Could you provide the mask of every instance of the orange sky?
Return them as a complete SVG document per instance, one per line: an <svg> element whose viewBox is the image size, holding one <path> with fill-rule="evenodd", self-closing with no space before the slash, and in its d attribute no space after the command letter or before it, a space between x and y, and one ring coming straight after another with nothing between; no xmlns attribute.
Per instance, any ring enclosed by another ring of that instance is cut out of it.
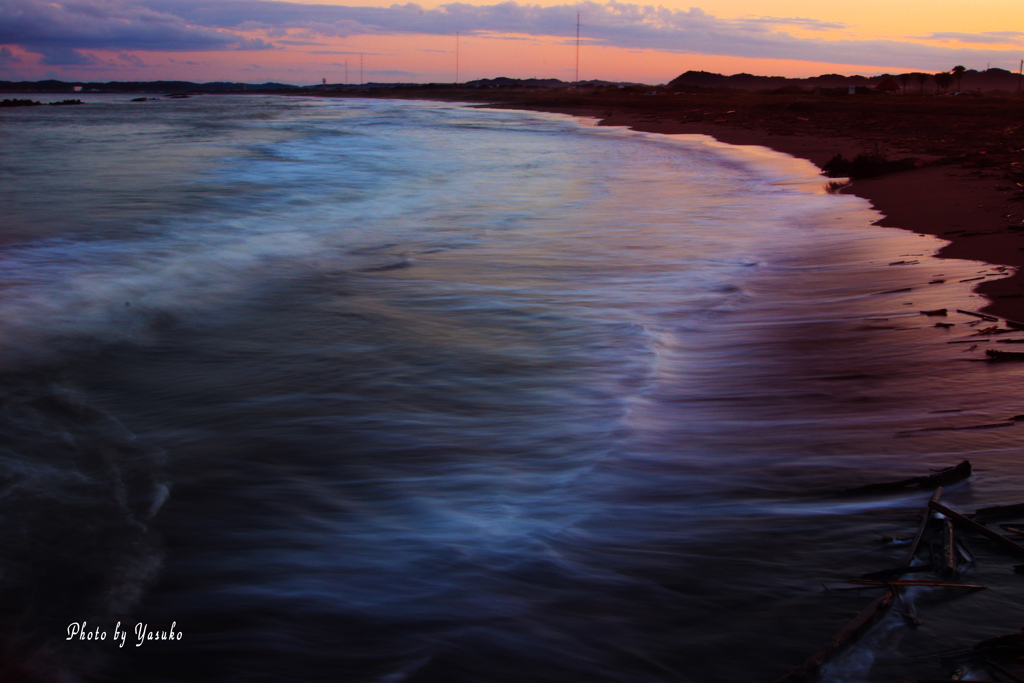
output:
<svg viewBox="0 0 1024 683"><path fill-rule="evenodd" d="M323 78L335 83L348 82L363 80L382 82L449 82L456 79L456 42L459 81L498 76L574 79L576 11L582 19L579 78L663 83L688 70L794 76L946 70L958 63L980 71L991 65L1016 71L1024 50L1024 12L1006 0L989 0L970 4L948 0L871 0L829 5L809 0L775 0L753 4L739 0L688 0L687 4L570 3L548 0L532 3L498 2L394 4L387 0L253 3L248 0L118 0L78 0L75 4L37 0L5 0L16 12L0 13L0 78L10 80L167 80L317 83Z"/></svg>

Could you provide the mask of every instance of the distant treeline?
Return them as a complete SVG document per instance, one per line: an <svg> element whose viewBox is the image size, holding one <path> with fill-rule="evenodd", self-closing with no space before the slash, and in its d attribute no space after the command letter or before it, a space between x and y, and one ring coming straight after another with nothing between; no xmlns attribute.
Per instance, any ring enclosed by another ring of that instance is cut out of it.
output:
<svg viewBox="0 0 1024 683"><path fill-rule="evenodd" d="M520 79L499 77L491 79L481 79L460 84L442 83L406 83L320 84L299 86L277 83L249 84L228 82L197 83L182 81L118 82L66 82L55 80L28 82L0 81L0 92L23 93L147 93L153 94L234 92L315 91L325 90L334 91L350 91L373 90L388 88L409 88L430 89L459 87L484 88L550 88L567 87L573 84L557 79ZM581 85L619 85L606 81L592 80Z"/></svg>
<svg viewBox="0 0 1024 683"><path fill-rule="evenodd" d="M22 107L33 106L41 106L41 102L28 99L5 99L0 102L0 108ZM68 99L61 101L47 103L50 105L78 105L82 104L81 100L75 99L73 100Z"/></svg>
<svg viewBox="0 0 1024 683"><path fill-rule="evenodd" d="M753 75L744 73L729 76L702 71L687 71L671 81L667 87L676 89L703 88L752 90L817 89L847 89L852 86L860 88L877 88L884 83L883 89L896 89L907 94L964 91L997 91L1016 92L1020 86L1020 75L997 67L981 71L966 69L957 74L955 68L945 72L909 72L898 74L884 74L872 77L829 74L806 78L791 78Z"/></svg>
<svg viewBox="0 0 1024 683"><path fill-rule="evenodd" d="M900 91L906 94L966 91L994 91L1017 92L1022 84L1018 74L997 67L979 71L953 67L950 71L937 73L913 72L866 77L828 74L807 78L791 78L740 73L729 76L702 71L687 71L664 86L672 90L715 89L758 90L847 90L851 87ZM388 83L291 85L279 83L248 84L229 82L198 83L182 81L112 82L66 82L55 80L28 82L0 81L0 92L19 93L127 93L276 92L299 92L304 90L355 91L389 88L433 89L443 88L521 89L565 88L574 83L555 79L497 77L458 83ZM653 87L641 84L591 80L575 84L584 87Z"/></svg>

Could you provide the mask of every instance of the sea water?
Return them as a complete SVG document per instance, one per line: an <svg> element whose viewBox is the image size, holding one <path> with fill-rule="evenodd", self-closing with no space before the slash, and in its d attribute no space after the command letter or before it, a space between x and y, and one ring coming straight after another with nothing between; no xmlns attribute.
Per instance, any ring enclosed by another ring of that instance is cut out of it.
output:
<svg viewBox="0 0 1024 683"><path fill-rule="evenodd" d="M132 101L126 96L83 95L83 105L0 110L0 439L0 647L9 672L35 680L200 681L628 682L773 680L805 660L874 595L824 588L899 563L905 550L877 547L880 535L911 535L928 492L853 498L838 495L853 485L916 476L970 457L978 474L943 498L962 509L1021 500L1019 368L985 363L976 317L923 317L921 310L983 307L964 280L1002 275L984 264L933 259L938 240L872 225L879 217L863 199L832 193L811 164L759 148L733 148L700 136L650 136L555 115L420 102L239 95ZM826 680L860 681L943 675L937 655L1019 627L1021 601L1008 560L980 546L977 572L991 591L949 603L930 598L920 629L893 617L826 669Z"/></svg>

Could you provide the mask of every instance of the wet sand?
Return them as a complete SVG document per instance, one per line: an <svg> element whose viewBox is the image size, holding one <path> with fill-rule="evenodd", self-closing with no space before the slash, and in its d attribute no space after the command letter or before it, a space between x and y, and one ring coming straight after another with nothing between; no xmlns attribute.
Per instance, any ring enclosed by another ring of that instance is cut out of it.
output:
<svg viewBox="0 0 1024 683"><path fill-rule="evenodd" d="M951 242L937 254L944 258L970 259L1017 269L1024 265L1024 205L1011 189L1011 182L1001 177L999 171L955 164L936 158L922 168L853 181L845 190L869 200L886 217L877 224L936 236ZM761 145L809 160L820 167L838 153L850 159L863 152L863 142L854 138L833 138L792 135L788 136L711 124L652 125L639 121L633 124L627 121L604 120L605 125L628 125L639 130L662 133L702 133L731 144ZM1017 321L1024 321L1024 272L1007 269L1007 278L988 280L975 289L991 301L984 312Z"/></svg>
<svg viewBox="0 0 1024 683"><path fill-rule="evenodd" d="M423 87L374 90L373 96L487 103L491 107L526 109L599 118L601 125L629 127L640 131L667 134L705 134L729 144L763 146L809 160L822 168L837 153L850 160L861 154L875 155L893 161L910 157L918 163L913 169L853 181L845 190L869 200L885 217L878 224L935 236L951 242L939 251L939 257L975 260L1005 267L1006 276L982 281L975 290L990 301L984 312L1016 321L1024 321L1024 99L1016 93L956 96L941 96L927 92L888 95L833 95L705 90L673 93L655 88L572 90L443 88ZM366 90L331 95L365 97Z"/></svg>
<svg viewBox="0 0 1024 683"><path fill-rule="evenodd" d="M640 131L668 134L706 134L729 144L765 146L824 166L836 153L850 159L862 154L876 154L891 160L914 158L917 168L852 181L844 190L869 200L885 217L878 224L936 236L951 243L939 251L939 257L975 260L1006 267L1007 276L982 282L975 290L990 300L985 313L1024 322L1024 184L1024 111L1024 98L973 97L945 98L931 96L823 97L730 92L675 95L594 96L594 103L564 102L550 95L503 102L499 105L598 117L603 125L627 126Z"/></svg>

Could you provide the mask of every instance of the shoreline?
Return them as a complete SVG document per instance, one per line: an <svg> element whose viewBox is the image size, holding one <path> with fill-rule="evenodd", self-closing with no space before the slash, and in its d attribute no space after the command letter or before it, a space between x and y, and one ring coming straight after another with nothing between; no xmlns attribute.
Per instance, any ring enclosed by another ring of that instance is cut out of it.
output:
<svg viewBox="0 0 1024 683"><path fill-rule="evenodd" d="M999 182L972 169L941 164L852 181L840 191L868 200L884 217L874 224L937 237L949 243L936 252L936 257L978 261L1007 268L1005 277L984 281L973 289L990 301L982 312L1015 321L1024 321L1024 230L1013 230L1008 227L1012 214L1020 214L1024 206L1010 198L1012 193L998 190ZM723 126L694 124L662 125L634 121L624 124L638 131L669 134L696 133L709 135L722 142L739 145L758 145L808 160L820 168L837 153L851 159L863 151L863 144L855 139L773 135L769 133L729 129ZM614 118L602 120L601 125L624 125Z"/></svg>
<svg viewBox="0 0 1024 683"><path fill-rule="evenodd" d="M937 250L936 257L979 261L1003 269L1004 274L980 283L972 290L989 300L982 312L1013 321L1024 321L1024 203L1014 183L1006 178L998 167L980 166L967 155L914 154L900 141L891 141L881 153L888 158L911 156L921 161L921 167L852 181L840 191L866 199L884 216L874 224L933 236L949 243ZM617 110L603 102L601 106L565 106L505 101L481 106L497 108L515 108L592 117L602 126L624 126L637 131L664 134L703 134L727 144L761 146L810 161L820 169L837 153L849 158L879 150L879 141L865 136L806 135L785 130L774 132L762 126L738 125L716 121L679 121L656 110ZM1012 149L1012 158L1024 160L1024 149ZM971 143L966 140L950 151L958 152ZM1016 169L1021 163L1009 161Z"/></svg>
<svg viewBox="0 0 1024 683"><path fill-rule="evenodd" d="M917 161L917 167L853 180L839 191L864 198L884 216L874 224L939 238L948 243L935 253L936 257L983 262L1002 270L998 275L989 275L972 290L987 300L982 312L1024 324L1024 97L1000 94L939 97L932 94L825 96L806 91L782 92L697 89L680 93L655 86L645 93L604 88L556 89L505 89L397 87L372 91L307 92L280 94L335 98L406 99L468 103L485 108L529 110L594 118L599 126L623 126L641 132L664 134L703 134L727 144L761 146L813 162L820 170L837 154L849 160L866 153L892 161L907 158Z"/></svg>

